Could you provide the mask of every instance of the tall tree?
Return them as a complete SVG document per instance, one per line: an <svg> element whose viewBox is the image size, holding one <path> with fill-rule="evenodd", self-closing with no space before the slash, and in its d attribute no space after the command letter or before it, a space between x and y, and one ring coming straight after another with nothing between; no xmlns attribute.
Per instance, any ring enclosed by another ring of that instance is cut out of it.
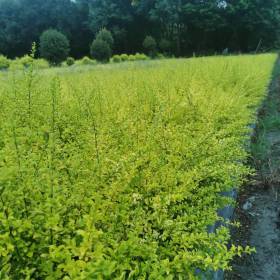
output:
<svg viewBox="0 0 280 280"><path fill-rule="evenodd" d="M228 0L226 9L227 26L231 31L232 36L231 41L232 48L239 49L243 51L255 50L261 39L264 47L273 47L279 41L280 7L280 0L268 0L264 1L260 0L239 0L241 1Z"/></svg>
<svg viewBox="0 0 280 280"><path fill-rule="evenodd" d="M41 33L48 28L54 28L61 31L67 35L74 46L78 40L75 38L76 34L79 34L78 30L81 29L79 22L77 19L78 12L76 4L70 0L0 0L0 36L1 40L0 47L0 52L4 53L12 57L26 54L30 49L33 41L38 41Z"/></svg>
<svg viewBox="0 0 280 280"><path fill-rule="evenodd" d="M116 49L123 49L127 38L128 26L132 22L134 17L133 12L132 6L130 0L114 0L116 1L108 0L93 0L90 2L89 17L89 26L92 32L96 33L100 30L105 27L112 32L116 42Z"/></svg>

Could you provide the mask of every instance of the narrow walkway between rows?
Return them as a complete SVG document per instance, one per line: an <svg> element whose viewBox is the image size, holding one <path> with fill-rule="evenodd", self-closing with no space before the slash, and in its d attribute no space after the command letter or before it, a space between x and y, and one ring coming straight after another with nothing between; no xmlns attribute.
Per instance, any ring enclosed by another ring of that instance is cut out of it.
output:
<svg viewBox="0 0 280 280"><path fill-rule="evenodd" d="M256 253L236 260L233 266L233 271L226 276L227 280L280 280L280 63L278 62L275 69L274 78L271 86L269 95L263 107L259 112L257 129L252 140L252 164L257 171L249 186L240 192L238 206L235 212L235 220L242 224L233 234L235 243L242 245L249 245L256 248Z"/></svg>

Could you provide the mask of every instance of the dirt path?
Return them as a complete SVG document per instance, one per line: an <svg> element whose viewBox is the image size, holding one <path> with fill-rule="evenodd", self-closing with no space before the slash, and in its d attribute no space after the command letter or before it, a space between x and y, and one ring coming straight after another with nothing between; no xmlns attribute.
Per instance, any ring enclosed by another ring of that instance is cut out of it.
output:
<svg viewBox="0 0 280 280"><path fill-rule="evenodd" d="M236 259L233 265L233 271L224 277L228 280L280 280L280 77L280 65L279 61L275 71L275 78L271 86L270 94L263 108L259 113L258 124L255 135L252 142L252 164L257 169L257 173L249 186L240 193L234 219L241 223L241 227L234 230L233 235L234 244L249 245L256 248L256 253L242 258Z"/></svg>

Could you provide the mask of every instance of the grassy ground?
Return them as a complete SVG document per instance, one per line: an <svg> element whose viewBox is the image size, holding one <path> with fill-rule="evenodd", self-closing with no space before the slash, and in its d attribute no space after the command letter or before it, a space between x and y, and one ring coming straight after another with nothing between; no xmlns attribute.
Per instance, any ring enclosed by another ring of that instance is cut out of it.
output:
<svg viewBox="0 0 280 280"><path fill-rule="evenodd" d="M259 113L257 130L251 146L252 152L252 157L254 161L254 165L260 173L263 179L262 180L268 184L272 183L271 180L275 180L278 181L277 177L278 171L277 151L273 150L278 147L271 147L271 138L274 132L276 138L279 132L280 128L280 118L279 107L280 109L279 86L280 66L277 64L274 71L274 81L271 86L271 90L269 95Z"/></svg>

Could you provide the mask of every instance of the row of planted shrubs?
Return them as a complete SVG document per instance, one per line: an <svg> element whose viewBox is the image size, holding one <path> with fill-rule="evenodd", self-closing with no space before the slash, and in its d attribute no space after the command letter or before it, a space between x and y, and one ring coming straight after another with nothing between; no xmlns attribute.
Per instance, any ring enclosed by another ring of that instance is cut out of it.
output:
<svg viewBox="0 0 280 280"><path fill-rule="evenodd" d="M16 58L15 60L11 60L6 57L2 55L0 55L0 70L8 70L6 69L20 70L26 68L28 68L32 63L32 57L28 55L26 55L21 58ZM149 60L150 58L144 54L137 53L134 55L126 55L128 54L115 55L110 59L110 63L117 63L121 62L132 61ZM65 62L62 63L62 66L83 65L96 65L98 62L94 59L90 58L86 56L81 59L77 60L71 57L68 57ZM45 69L49 67L49 63L44 59L34 59L34 64L36 68L41 69Z"/></svg>
<svg viewBox="0 0 280 280"><path fill-rule="evenodd" d="M125 54L119 55L114 55L110 60L110 62L116 63L128 61L135 61L144 60L148 60L149 58L148 56L144 54L137 53L134 55L129 55Z"/></svg>
<svg viewBox="0 0 280 280"><path fill-rule="evenodd" d="M110 59L110 63L117 63L129 61L141 61L148 60L151 58L147 56L148 55L137 53L133 55L132 54L128 55L128 54L115 55ZM94 65L98 63L97 60L89 58L87 56L83 58L75 61L75 59L71 57L68 57L66 61L62 64L65 65L71 66L74 65ZM160 58L161 58L161 56L157 57Z"/></svg>
<svg viewBox="0 0 280 280"><path fill-rule="evenodd" d="M91 59L88 57L75 61L75 58L69 57L70 47L70 43L66 36L57 30L49 29L41 34L38 52L40 59L35 59L33 65L39 68L48 68L49 65L56 66L65 65L71 66L75 64L89 65L96 64L98 62L104 63L111 62L116 63L126 61L131 61L146 60L150 57L155 58L162 58L164 55L157 54L156 43L152 37L148 36L143 42L143 46L149 55L137 53L133 55L129 55L125 54L112 56L114 43L114 39L111 32L105 29L101 29L97 34L91 45L90 50ZM24 57L11 60L0 54L0 70L11 68L19 69L26 68L31 65L33 59L32 56L26 55ZM34 42L32 49L34 49L34 58L35 56L36 46Z"/></svg>
<svg viewBox="0 0 280 280"><path fill-rule="evenodd" d="M48 29L41 34L39 43L38 54L41 59L35 60L34 64L40 68L46 68L50 65L55 66L66 65L71 66L75 64L96 64L96 61L103 63L129 61L146 60L150 57L155 58L162 58L163 55L157 55L157 45L155 40L150 36L146 37L143 43L143 47L148 55L139 53L127 55L128 54L116 55L112 56L114 47L114 39L112 33L106 29L101 29L96 35L90 47L89 51L91 58L87 57L77 61L73 58L69 57L70 49L70 43L67 37L62 33L53 29ZM26 55L22 58L18 58L12 61L0 54L0 70L7 69L11 67L18 69L19 68L26 68L32 63L32 56ZM35 52L35 42L33 46Z"/></svg>
<svg viewBox="0 0 280 280"><path fill-rule="evenodd" d="M0 55L0 70L8 70L6 69L20 70L26 68L28 68L32 63L33 59L31 56L27 55L24 56L20 58L17 58L13 60L11 60L6 57L2 55ZM49 63L44 59L40 59L42 58L38 59L34 59L34 61L33 63L36 68L41 69L45 69L49 67Z"/></svg>
<svg viewBox="0 0 280 280"><path fill-rule="evenodd" d="M243 142L250 140L246 136L256 108L264 98L276 56L272 55L255 56L202 58L186 60L163 61L156 67L106 67L82 73L73 70L54 78L52 73L46 73L42 79L40 73L36 73L0 79L0 214L0 280L91 280L187 280L201 279L198 271L229 269L232 258L252 249L229 245L230 233L226 226L209 235L207 229L217 221L217 211L230 202L219 194L241 185L250 171L245 165L247 158Z"/></svg>

